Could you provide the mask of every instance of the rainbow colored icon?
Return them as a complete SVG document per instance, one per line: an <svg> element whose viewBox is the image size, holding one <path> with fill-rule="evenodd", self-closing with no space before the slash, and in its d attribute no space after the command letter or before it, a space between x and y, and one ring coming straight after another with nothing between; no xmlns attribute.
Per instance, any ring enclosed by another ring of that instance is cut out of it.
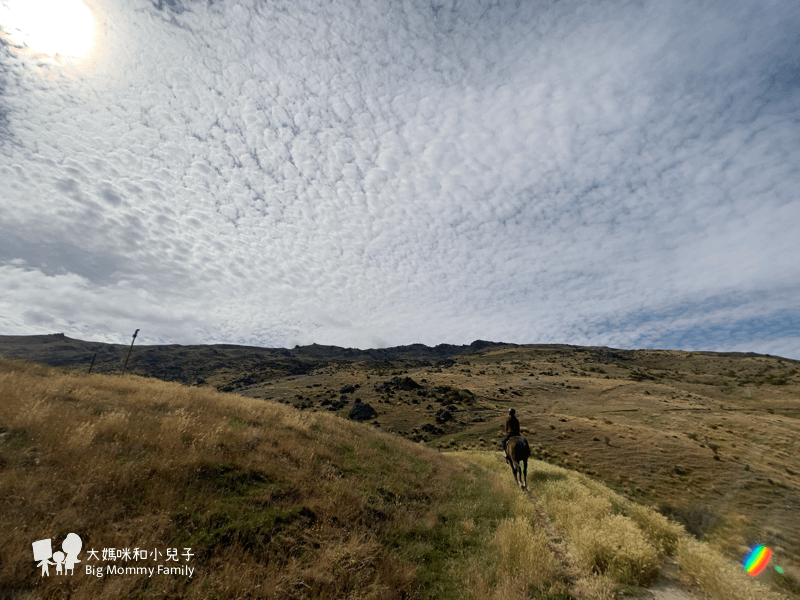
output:
<svg viewBox="0 0 800 600"><path fill-rule="evenodd" d="M767 565L772 555L772 551L763 545L756 545L743 562L744 567L749 575L755 577L759 575Z"/></svg>

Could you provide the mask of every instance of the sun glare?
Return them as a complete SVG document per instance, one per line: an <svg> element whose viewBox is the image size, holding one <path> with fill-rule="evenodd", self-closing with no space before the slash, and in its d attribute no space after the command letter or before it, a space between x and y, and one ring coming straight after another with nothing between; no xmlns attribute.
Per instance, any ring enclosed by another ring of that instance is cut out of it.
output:
<svg viewBox="0 0 800 600"><path fill-rule="evenodd" d="M81 58L91 50L94 43L95 24L91 11L79 0L0 0L0 28L14 43L27 45L33 52L45 54L54 57L58 55L64 57Z"/></svg>

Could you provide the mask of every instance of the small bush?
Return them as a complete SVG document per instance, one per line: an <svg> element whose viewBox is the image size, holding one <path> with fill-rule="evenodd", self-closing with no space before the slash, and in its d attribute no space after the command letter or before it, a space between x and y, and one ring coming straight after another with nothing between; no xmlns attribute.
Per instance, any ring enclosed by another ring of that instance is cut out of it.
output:
<svg viewBox="0 0 800 600"><path fill-rule="evenodd" d="M699 540L702 540L704 536L708 531L717 521L719 517L716 513L709 508L695 505L685 508L676 507L666 503L659 504L658 511L663 515L676 521L684 526L687 532Z"/></svg>

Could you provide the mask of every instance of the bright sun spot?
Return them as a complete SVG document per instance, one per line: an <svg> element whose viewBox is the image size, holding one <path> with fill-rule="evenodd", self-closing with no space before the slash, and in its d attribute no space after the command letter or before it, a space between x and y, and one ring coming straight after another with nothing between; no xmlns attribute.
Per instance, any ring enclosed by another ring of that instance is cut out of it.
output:
<svg viewBox="0 0 800 600"><path fill-rule="evenodd" d="M80 58L90 51L94 43L94 19L89 9L79 0L0 0L0 27L15 43L27 45L32 51L53 56Z"/></svg>

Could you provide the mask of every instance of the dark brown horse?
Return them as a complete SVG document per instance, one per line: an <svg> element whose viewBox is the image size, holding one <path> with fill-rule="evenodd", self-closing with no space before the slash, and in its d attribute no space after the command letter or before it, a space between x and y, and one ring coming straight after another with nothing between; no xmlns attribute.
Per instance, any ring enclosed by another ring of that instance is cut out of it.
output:
<svg viewBox="0 0 800 600"><path fill-rule="evenodd" d="M520 486L523 491L527 491L527 462L530 455L530 448L526 439L520 436L510 437L506 444L505 450L506 454L506 460L511 467L516 481Z"/></svg>

